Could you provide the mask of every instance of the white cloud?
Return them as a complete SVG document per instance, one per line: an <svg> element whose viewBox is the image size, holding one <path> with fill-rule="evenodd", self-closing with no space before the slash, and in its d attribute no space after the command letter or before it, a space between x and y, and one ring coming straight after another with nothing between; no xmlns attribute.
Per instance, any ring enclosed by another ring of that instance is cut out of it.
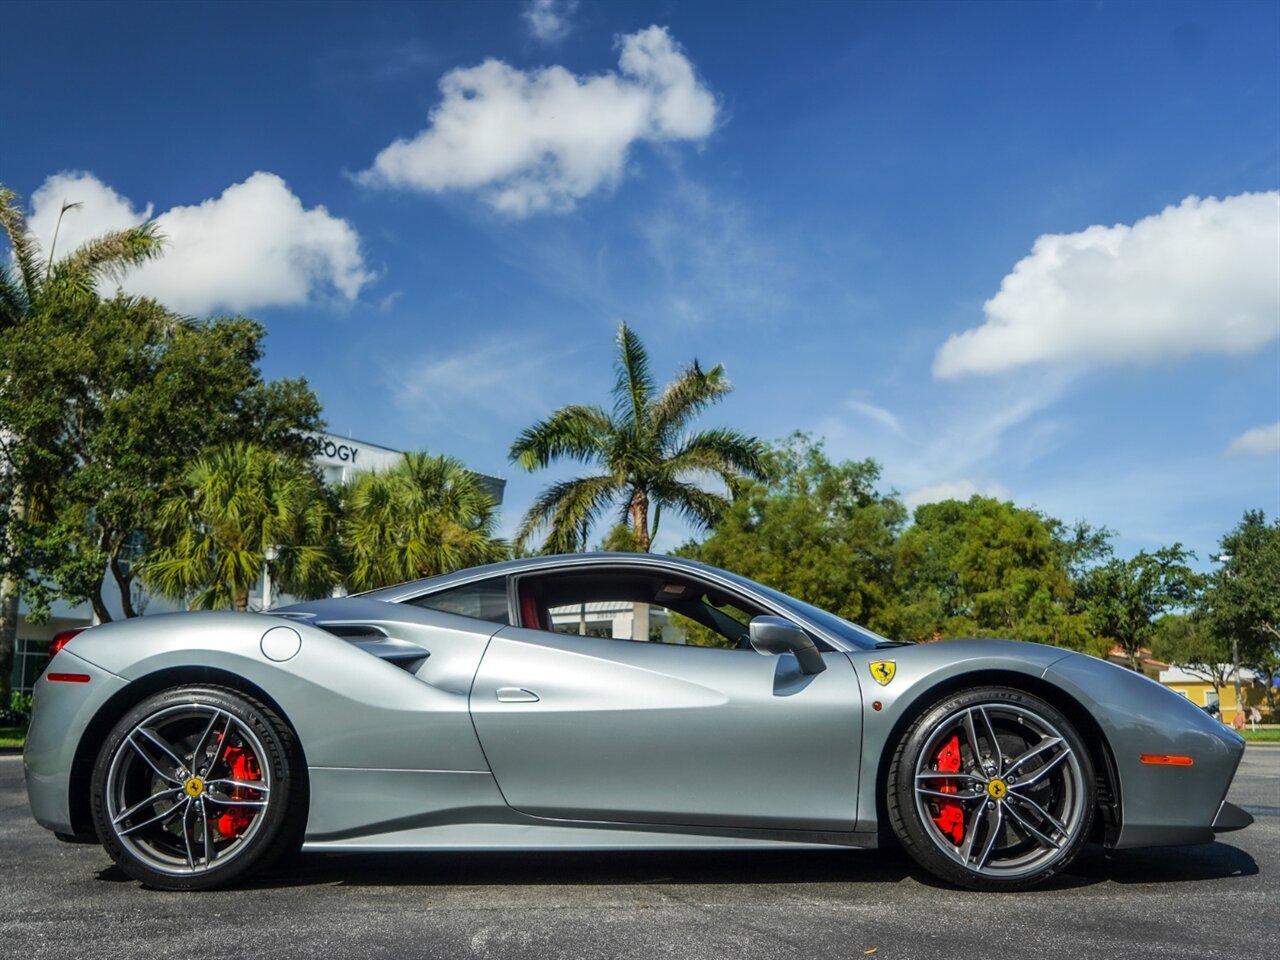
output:
<svg viewBox="0 0 1280 960"><path fill-rule="evenodd" d="M1227 455L1272 455L1280 453L1280 420L1275 423L1251 429L1233 439L1227 447Z"/></svg>
<svg viewBox="0 0 1280 960"><path fill-rule="evenodd" d="M431 112L429 126L412 138L398 140L379 152L372 167L356 176L362 184L437 192L449 190L478 191L494 209L514 216L571 209L577 200L621 180L630 147L638 141L702 140L713 131L717 110L715 98L696 76L693 66L664 27L653 26L620 39L619 72L580 77L557 65L526 73L492 58L477 66L450 71L439 82L444 99Z"/></svg>
<svg viewBox="0 0 1280 960"><path fill-rule="evenodd" d="M179 312L202 316L215 310L246 311L264 307L303 304L319 295L335 294L352 301L374 277L364 264L357 232L347 221L333 216L322 205L307 209L279 176L260 171L197 205L175 207L154 217L166 240L164 256L129 273L121 287L132 293L154 297ZM32 195L30 225L47 251L64 200L82 205L67 212L58 231L56 257L105 231L127 228L153 216L152 204L140 209L88 172L72 172L53 175Z"/></svg>
<svg viewBox="0 0 1280 960"><path fill-rule="evenodd" d="M725 319L737 325L762 319L788 315L795 303L782 295L796 273L791 249L775 235L764 232L755 221L749 208L723 191L706 187L676 172L670 189L664 189L655 207L637 221L637 229L660 276L651 282L644 279L643 267L628 262L622 267L656 302L648 312L668 318L681 327ZM618 309L645 311L646 305L632 302L618 304Z"/></svg>
<svg viewBox="0 0 1280 960"><path fill-rule="evenodd" d="M483 411L504 425L513 415L525 416L518 412L540 409L546 405L542 397L540 385L550 381L549 370L554 357L528 338L497 337L449 356L436 351L414 358L397 358L387 380L394 385L396 403L423 425L459 425L464 432L473 433L480 421L476 411ZM571 351L565 349L554 355L555 363L571 367Z"/></svg>
<svg viewBox="0 0 1280 960"><path fill-rule="evenodd" d="M899 436L906 436L898 418L889 410L869 402L856 400L851 400L847 403L850 409L868 419L888 429Z"/></svg>
<svg viewBox="0 0 1280 960"><path fill-rule="evenodd" d="M940 378L996 373L1025 365L1059 362L1101 364L1150 363L1180 359L1198 353L1235 355L1248 354L1280 336L1280 190L1218 199L1191 197L1133 225L1093 226L1074 234L1047 234L1037 239L1030 255L1019 262L984 307L986 323L949 338L935 357L934 374Z"/></svg>
<svg viewBox="0 0 1280 960"><path fill-rule="evenodd" d="M978 494L1006 501L1010 496L1008 489L997 483L988 484L980 486L967 479L943 482L923 487L905 495L902 501L912 511L922 504L953 500L967 501L973 496Z"/></svg>
<svg viewBox="0 0 1280 960"><path fill-rule="evenodd" d="M537 39L545 43L553 43L562 40L573 29L569 19L579 6L577 0L528 0L522 13L532 35Z"/></svg>

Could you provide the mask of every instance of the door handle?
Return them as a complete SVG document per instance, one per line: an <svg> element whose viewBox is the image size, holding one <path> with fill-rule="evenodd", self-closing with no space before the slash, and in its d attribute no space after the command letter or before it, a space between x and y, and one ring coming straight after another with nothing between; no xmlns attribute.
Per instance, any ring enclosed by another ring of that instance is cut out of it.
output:
<svg viewBox="0 0 1280 960"><path fill-rule="evenodd" d="M524 703L539 702L539 697L534 693L526 689L513 687L502 687L497 689L496 694L498 702L511 703Z"/></svg>

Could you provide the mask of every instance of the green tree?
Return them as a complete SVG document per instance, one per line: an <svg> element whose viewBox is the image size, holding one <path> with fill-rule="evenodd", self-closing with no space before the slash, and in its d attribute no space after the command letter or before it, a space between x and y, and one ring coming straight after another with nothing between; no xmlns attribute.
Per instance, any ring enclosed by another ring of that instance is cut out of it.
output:
<svg viewBox="0 0 1280 960"><path fill-rule="evenodd" d="M46 397L46 408L59 415L60 425L27 448L41 447L49 462L61 465L58 477L48 486L43 522L32 527L39 558L27 594L36 618L58 597L73 603L88 599L100 621L112 619L104 597L103 570L117 589L124 616L135 616L133 561L155 533L160 503L180 486L191 463L206 449L244 439L280 450L302 453L305 434L319 427L319 402L303 380L263 381L258 368L265 330L248 318L219 318L201 322L181 320L153 301L120 295L72 314L68 310L33 320L4 342L5 354L21 372L14 379L38 382L31 392Z"/></svg>
<svg viewBox="0 0 1280 960"><path fill-rule="evenodd" d="M1280 519L1268 524L1262 510L1245 512L1239 524L1220 540L1221 567L1209 579L1201 604L1215 632L1230 645L1233 641L1242 661L1266 680L1268 705L1274 711L1274 679L1280 669ZM1237 698L1240 693L1237 676Z"/></svg>
<svg viewBox="0 0 1280 960"><path fill-rule="evenodd" d="M301 458L272 451L256 444L239 442L218 449L197 460L187 473L186 488L167 499L160 508L156 543L139 569L144 582L172 600L190 603L191 608L248 610L249 594L266 569L280 590L304 598L324 597L337 582L337 568L330 549L335 539L335 513L315 468Z"/></svg>
<svg viewBox="0 0 1280 960"><path fill-rule="evenodd" d="M1189 674L1203 679L1210 684L1217 693L1226 685L1232 672L1230 643L1212 629L1212 624L1203 616L1180 614L1167 614L1156 620L1151 643L1152 654L1156 659L1179 667Z"/></svg>
<svg viewBox="0 0 1280 960"><path fill-rule="evenodd" d="M1129 560L1114 559L1093 569L1081 583L1081 592L1092 626L1097 633L1120 647L1126 656L1132 669L1139 670L1140 650L1150 645L1156 633L1156 619L1163 614L1188 608L1195 603L1202 579L1185 563L1195 554L1175 544L1152 552L1142 551Z"/></svg>
<svg viewBox="0 0 1280 960"><path fill-rule="evenodd" d="M875 627L882 626L892 602L892 571L895 535L905 521L907 512L895 495L876 492L880 469L872 460L832 463L819 442L803 434L796 434L772 448L764 458L769 481L746 483L734 503L725 511L712 534L700 543L686 543L678 553L746 576L842 616Z"/></svg>
<svg viewBox="0 0 1280 960"><path fill-rule="evenodd" d="M497 517L496 502L477 477L454 458L409 452L390 470L359 473L341 493L342 509L340 532L345 557L346 581L351 590L364 591L506 558L508 545L494 536Z"/></svg>
<svg viewBox="0 0 1280 960"><path fill-rule="evenodd" d="M694 525L707 529L718 521L745 479L762 477L764 448L758 441L736 431L718 428L689 433L690 421L732 390L720 364L705 372L695 360L658 395L645 349L636 334L622 323L617 336L618 353L612 412L595 405L567 405L523 432L510 449L511 460L530 472L562 459L597 465L599 473L553 484L538 497L519 527L516 546L521 547L541 527L549 528L545 548L554 552L582 549L591 526L610 506L622 506L622 518L630 525L638 551L648 552L664 506L675 510ZM703 488L698 482L706 476L721 480L730 497Z"/></svg>
<svg viewBox="0 0 1280 960"><path fill-rule="evenodd" d="M1085 550L1098 550L1097 538L1104 535L1081 525L1071 529L1044 514L990 498L974 496L968 502L953 500L924 504L916 508L913 523L897 541L893 569L897 600L885 629L893 636L916 639L987 636L1027 640L1080 649L1089 645L1086 617L1073 608L1074 592L1071 568Z"/></svg>
<svg viewBox="0 0 1280 960"><path fill-rule="evenodd" d="M67 311L79 310L96 300L99 285L159 254L162 239L152 222L95 237L58 259L55 233L52 248L45 254L28 226L16 194L0 185L0 224L10 248L8 258L0 254L0 339L22 330L27 324ZM48 428L58 419L34 397L26 395L23 386L14 382L21 369L4 361L0 367L0 435L3 439L3 461L0 465L0 500L3 504L3 568L0 572L0 697L7 697L22 580L30 566L29 539L24 531L32 512L41 509L32 499L41 495L42 480L49 465L36 447L33 454L27 441L37 439L25 428L35 426ZM76 205L63 206L60 216Z"/></svg>

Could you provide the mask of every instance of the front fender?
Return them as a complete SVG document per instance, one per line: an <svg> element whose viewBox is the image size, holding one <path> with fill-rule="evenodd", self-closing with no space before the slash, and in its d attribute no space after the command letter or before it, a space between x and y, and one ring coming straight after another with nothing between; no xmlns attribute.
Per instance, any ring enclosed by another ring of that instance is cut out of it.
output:
<svg viewBox="0 0 1280 960"><path fill-rule="evenodd" d="M1242 756L1244 739L1177 693L1140 674L1085 655L1072 654L1054 663L1044 678L1080 702L1096 720L1112 748L1120 781L1121 829L1115 844L1116 848L1212 842L1214 836L1213 825ZM1142 763L1142 755L1180 756L1192 760L1189 766Z"/></svg>
<svg viewBox="0 0 1280 960"><path fill-rule="evenodd" d="M972 676L976 683L986 683L993 674L1015 684L1019 676L1039 681L1051 664L1072 654L1065 650L1033 643L1000 640L956 640L848 653L864 690L864 720L856 830L870 832L878 829L879 772L882 760L895 748L905 726L937 698L939 689L948 687L967 676ZM888 661L895 665L891 678L885 683L870 664Z"/></svg>

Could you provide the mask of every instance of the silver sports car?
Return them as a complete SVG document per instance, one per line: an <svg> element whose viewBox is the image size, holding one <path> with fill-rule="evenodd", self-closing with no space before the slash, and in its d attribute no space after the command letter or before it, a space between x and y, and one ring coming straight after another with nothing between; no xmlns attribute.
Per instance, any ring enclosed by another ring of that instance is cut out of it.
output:
<svg viewBox="0 0 1280 960"><path fill-rule="evenodd" d="M896 643L752 581L694 562L649 555L584 554L516 560L346 598L305 603L262 614L180 613L102 625L60 642L39 685L24 757L34 818L62 838L99 841L128 874L152 887L187 890L226 885L293 849L348 851L802 847L828 845L872 847L895 838L925 869L954 884L988 891L1027 888L1067 867L1088 840L1118 848L1210 842L1218 832L1248 826L1250 815L1223 800L1245 747L1242 738L1183 698L1136 673L1063 649L1010 641L972 640L917 645Z"/></svg>

